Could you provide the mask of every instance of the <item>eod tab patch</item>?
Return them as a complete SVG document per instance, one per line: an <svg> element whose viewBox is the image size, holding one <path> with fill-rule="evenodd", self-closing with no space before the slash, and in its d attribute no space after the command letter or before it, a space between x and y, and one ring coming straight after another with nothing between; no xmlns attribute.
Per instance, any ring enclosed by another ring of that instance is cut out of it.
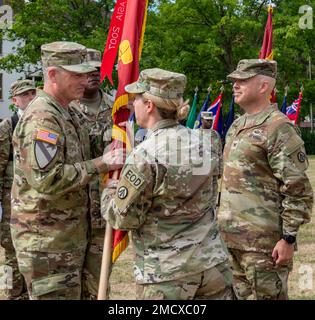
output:
<svg viewBox="0 0 315 320"><path fill-rule="evenodd" d="M136 173L131 169L127 169L123 176L129 183L137 189L139 189L142 185L144 183L144 179L138 174Z"/></svg>

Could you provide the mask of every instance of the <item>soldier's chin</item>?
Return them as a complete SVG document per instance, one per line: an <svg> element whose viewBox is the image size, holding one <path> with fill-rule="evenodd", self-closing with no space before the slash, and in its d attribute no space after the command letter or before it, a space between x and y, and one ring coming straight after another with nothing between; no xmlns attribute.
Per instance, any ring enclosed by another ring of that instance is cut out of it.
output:
<svg viewBox="0 0 315 320"><path fill-rule="evenodd" d="M99 82L93 81L94 82L89 82L87 86L87 89L91 90L95 90L99 88Z"/></svg>
<svg viewBox="0 0 315 320"><path fill-rule="evenodd" d="M77 92L76 95L75 99L72 100L78 100L82 99L84 94L84 90Z"/></svg>

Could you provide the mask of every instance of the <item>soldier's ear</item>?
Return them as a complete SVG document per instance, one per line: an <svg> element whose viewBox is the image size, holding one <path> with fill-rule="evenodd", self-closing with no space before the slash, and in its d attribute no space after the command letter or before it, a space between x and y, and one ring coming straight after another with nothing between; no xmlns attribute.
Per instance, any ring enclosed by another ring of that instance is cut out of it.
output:
<svg viewBox="0 0 315 320"><path fill-rule="evenodd" d="M269 89L269 85L268 81L262 81L260 85L260 92L262 93L266 93Z"/></svg>
<svg viewBox="0 0 315 320"><path fill-rule="evenodd" d="M152 100L149 99L145 102L147 102L147 106L145 107L147 107L147 111L148 113L152 113L156 108L156 107Z"/></svg>
<svg viewBox="0 0 315 320"><path fill-rule="evenodd" d="M49 79L52 83L56 83L56 77L58 73L58 70L56 68L52 67L53 68L48 68L47 73Z"/></svg>

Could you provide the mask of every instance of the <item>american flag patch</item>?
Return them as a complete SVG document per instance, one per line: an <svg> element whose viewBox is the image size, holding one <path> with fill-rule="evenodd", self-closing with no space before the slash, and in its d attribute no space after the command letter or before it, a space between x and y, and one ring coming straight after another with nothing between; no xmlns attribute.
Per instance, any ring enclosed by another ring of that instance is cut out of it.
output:
<svg viewBox="0 0 315 320"><path fill-rule="evenodd" d="M43 141L51 144L56 145L58 140L59 134L55 132L44 129L38 129L37 134L35 139L41 141Z"/></svg>

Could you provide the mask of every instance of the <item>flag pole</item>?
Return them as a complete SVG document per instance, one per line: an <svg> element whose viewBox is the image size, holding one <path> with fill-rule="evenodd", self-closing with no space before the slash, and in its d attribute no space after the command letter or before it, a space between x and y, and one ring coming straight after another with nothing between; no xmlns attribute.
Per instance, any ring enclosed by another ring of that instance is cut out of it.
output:
<svg viewBox="0 0 315 320"><path fill-rule="evenodd" d="M107 292L108 286L109 288L110 269L112 261L112 246L113 230L109 223L107 222L106 221L106 226L104 242L102 260L99 287L97 300L106 300L108 299ZM112 179L117 180L119 175L119 171L117 169L113 174Z"/></svg>
<svg viewBox="0 0 315 320"><path fill-rule="evenodd" d="M314 128L313 121L313 105L311 101L310 106L310 115L311 127L311 131L312 133ZM311 68L312 70L311 61L311 57L309 54L309 79L312 80L312 72Z"/></svg>
<svg viewBox="0 0 315 320"><path fill-rule="evenodd" d="M220 183L218 195L217 199L217 203L216 207L218 208L220 207L221 197L222 187L223 175L223 171L222 174L220 178ZM222 86L220 88L220 94L223 94L224 90L225 90L224 83L222 83Z"/></svg>
<svg viewBox="0 0 315 320"><path fill-rule="evenodd" d="M111 248L112 244L113 230L109 223L107 221L106 226L106 228L104 242L102 260L99 287L97 300L107 300L108 298L107 293L107 289L109 285L110 268L111 262L112 251Z"/></svg>

